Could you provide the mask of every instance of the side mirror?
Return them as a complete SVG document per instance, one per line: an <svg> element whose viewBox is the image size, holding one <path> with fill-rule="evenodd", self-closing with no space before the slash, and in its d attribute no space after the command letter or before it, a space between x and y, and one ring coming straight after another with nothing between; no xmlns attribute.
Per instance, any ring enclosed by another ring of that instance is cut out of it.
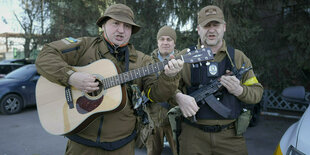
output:
<svg viewBox="0 0 310 155"><path fill-rule="evenodd" d="M38 75L36 75L30 80L36 82L39 78L41 76Z"/></svg>
<svg viewBox="0 0 310 155"><path fill-rule="evenodd" d="M284 99L288 101L297 102L305 103L309 103L309 101L306 101L305 97L306 95L305 88L302 86L293 86L295 87L291 87L285 88L282 92L282 94L281 94Z"/></svg>

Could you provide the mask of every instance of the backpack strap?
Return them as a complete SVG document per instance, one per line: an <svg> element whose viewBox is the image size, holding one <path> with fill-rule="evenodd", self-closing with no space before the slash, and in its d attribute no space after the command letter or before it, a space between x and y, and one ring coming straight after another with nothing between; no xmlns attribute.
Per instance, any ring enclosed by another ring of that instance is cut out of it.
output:
<svg viewBox="0 0 310 155"><path fill-rule="evenodd" d="M232 72L235 73L237 72L237 69L235 63L235 49L233 47L227 46L228 54L228 58L231 60Z"/></svg>

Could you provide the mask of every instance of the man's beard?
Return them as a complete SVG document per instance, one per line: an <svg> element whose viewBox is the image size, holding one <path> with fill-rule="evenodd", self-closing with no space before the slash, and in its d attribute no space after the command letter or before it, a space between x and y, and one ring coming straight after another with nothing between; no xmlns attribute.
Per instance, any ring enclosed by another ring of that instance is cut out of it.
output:
<svg viewBox="0 0 310 155"><path fill-rule="evenodd" d="M209 46L216 46L218 43L218 39L210 40L206 39L208 38L206 36L203 41L203 44Z"/></svg>

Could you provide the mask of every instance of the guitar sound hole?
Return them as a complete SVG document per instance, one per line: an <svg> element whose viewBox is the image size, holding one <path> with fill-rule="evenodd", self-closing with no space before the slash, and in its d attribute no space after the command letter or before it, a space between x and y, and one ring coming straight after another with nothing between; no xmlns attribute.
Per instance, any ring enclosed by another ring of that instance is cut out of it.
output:
<svg viewBox="0 0 310 155"><path fill-rule="evenodd" d="M99 83L98 87L100 88L97 90L86 94L88 94L88 95L93 97L97 96L102 92L104 88L103 87L103 83L99 80L97 79L94 81Z"/></svg>

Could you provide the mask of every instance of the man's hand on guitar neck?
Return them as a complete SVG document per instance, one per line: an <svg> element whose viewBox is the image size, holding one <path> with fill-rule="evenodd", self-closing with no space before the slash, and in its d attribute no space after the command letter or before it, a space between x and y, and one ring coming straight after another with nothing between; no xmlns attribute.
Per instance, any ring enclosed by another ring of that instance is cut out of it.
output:
<svg viewBox="0 0 310 155"><path fill-rule="evenodd" d="M164 70L165 70L164 72L167 76L172 77L177 75L177 73L181 71L183 67L184 61L183 61L180 59L176 60L173 55L170 56L171 60L167 63L169 64L165 65Z"/></svg>
<svg viewBox="0 0 310 155"><path fill-rule="evenodd" d="M88 93L99 89L98 85L100 84L97 82L95 82L96 78L95 76L88 73L82 72L74 72L69 78L69 84L77 89L78 89L86 93Z"/></svg>

